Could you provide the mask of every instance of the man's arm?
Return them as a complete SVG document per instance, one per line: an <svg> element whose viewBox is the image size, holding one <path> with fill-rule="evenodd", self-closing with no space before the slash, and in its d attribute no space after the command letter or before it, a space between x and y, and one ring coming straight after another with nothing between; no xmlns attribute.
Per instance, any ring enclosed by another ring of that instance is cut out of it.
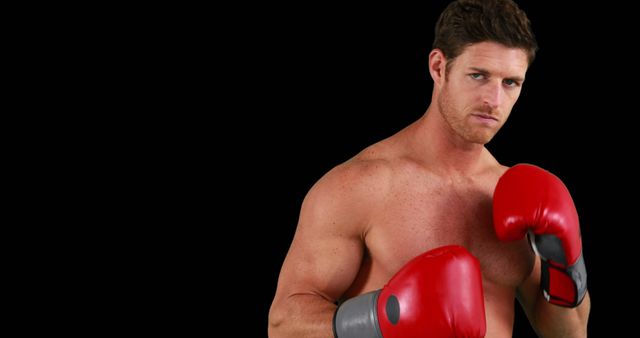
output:
<svg viewBox="0 0 640 338"><path fill-rule="evenodd" d="M590 300L588 292L580 305L574 308L563 307L549 303L545 298L540 288L541 265L540 259L536 259L534 268L530 275L520 286L517 290L517 297L536 333L542 338L567 337L587 337L587 323L590 310Z"/></svg>
<svg viewBox="0 0 640 338"><path fill-rule="evenodd" d="M530 164L519 164L510 168L501 176L494 191L493 204L494 227L497 235L503 241L518 240L529 234L530 241L538 257L531 275L517 288L517 296L532 324L540 337L546 338L561 337L585 337L590 306L587 290L587 273L582 253L579 218L569 190L559 178L548 171Z"/></svg>
<svg viewBox="0 0 640 338"><path fill-rule="evenodd" d="M364 250L364 237L368 223L369 211L376 207L376 198L381 196L376 173L377 169L366 164L348 164L336 168L323 177L308 193L303 203L295 236L280 273L277 290L269 314L269 338L294 337L333 337L332 319L336 308L335 303L352 284L360 268Z"/></svg>

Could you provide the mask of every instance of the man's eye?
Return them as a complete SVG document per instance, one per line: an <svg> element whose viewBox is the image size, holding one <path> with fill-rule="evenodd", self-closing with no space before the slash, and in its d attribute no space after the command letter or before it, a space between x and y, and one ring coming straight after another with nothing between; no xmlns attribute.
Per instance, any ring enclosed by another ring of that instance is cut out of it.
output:
<svg viewBox="0 0 640 338"><path fill-rule="evenodd" d="M518 86L520 84L514 80L509 79L505 79L504 82L507 86L512 87Z"/></svg>
<svg viewBox="0 0 640 338"><path fill-rule="evenodd" d="M477 73L470 74L470 76L472 79L482 79L484 78L483 74Z"/></svg>

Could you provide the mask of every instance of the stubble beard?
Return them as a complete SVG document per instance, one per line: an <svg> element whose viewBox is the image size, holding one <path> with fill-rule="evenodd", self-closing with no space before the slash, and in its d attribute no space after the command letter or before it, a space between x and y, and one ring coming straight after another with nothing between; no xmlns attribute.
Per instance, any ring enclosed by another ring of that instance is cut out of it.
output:
<svg viewBox="0 0 640 338"><path fill-rule="evenodd" d="M463 113L461 108L457 107L455 103L445 85L438 98L437 104L443 119L449 127L450 131L467 142L485 145L493 138L502 125L500 125L495 128L482 127L474 124L468 119L472 118L468 115Z"/></svg>

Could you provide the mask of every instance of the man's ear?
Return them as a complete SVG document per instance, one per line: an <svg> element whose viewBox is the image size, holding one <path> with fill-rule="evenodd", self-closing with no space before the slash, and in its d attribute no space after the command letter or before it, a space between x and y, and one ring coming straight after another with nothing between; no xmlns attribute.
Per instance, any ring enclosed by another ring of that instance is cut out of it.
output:
<svg viewBox="0 0 640 338"><path fill-rule="evenodd" d="M432 78L435 84L440 85L445 80L446 58L442 50L438 49L433 49L429 55L429 71Z"/></svg>

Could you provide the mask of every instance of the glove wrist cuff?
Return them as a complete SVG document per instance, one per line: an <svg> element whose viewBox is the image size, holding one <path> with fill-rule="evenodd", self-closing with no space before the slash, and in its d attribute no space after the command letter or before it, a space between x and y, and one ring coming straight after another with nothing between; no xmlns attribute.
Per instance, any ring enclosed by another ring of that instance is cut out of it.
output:
<svg viewBox="0 0 640 338"><path fill-rule="evenodd" d="M545 259L541 259L541 286L545 299L552 304L568 307L576 307L582 302L586 294L587 288L587 277L586 268L582 252L574 264L565 269L550 263L550 261Z"/></svg>
<svg viewBox="0 0 640 338"><path fill-rule="evenodd" d="M376 290L350 299L338 306L334 315L333 322L333 330L335 338L361 338L368 337L383 338L379 326L377 308L377 303L380 290Z"/></svg>

